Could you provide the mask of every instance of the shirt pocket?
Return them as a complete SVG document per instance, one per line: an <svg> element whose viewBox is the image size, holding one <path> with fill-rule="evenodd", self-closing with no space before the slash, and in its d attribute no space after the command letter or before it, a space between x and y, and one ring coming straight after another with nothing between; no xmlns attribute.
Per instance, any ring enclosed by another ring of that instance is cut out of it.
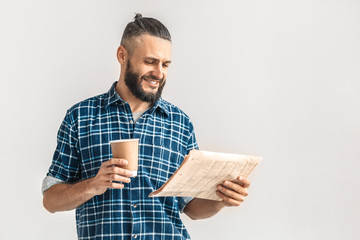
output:
<svg viewBox="0 0 360 240"><path fill-rule="evenodd" d="M180 146L179 141L177 141L164 134L157 134L154 136L152 136L145 140L146 143L140 145L139 154L139 167L141 171L149 177L154 189L161 187L174 173L177 170L184 158L184 148Z"/></svg>

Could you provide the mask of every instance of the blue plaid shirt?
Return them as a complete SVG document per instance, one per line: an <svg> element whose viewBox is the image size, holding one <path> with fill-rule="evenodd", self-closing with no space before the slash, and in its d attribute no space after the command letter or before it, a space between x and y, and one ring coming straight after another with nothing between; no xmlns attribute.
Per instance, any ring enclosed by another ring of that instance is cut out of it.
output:
<svg viewBox="0 0 360 240"><path fill-rule="evenodd" d="M175 106L161 99L143 114L135 124L129 104L121 99L115 89L115 82L107 93L82 101L69 109L58 133L58 142L48 176L53 177L65 182L72 183L94 177L97 173L102 163L112 158L111 148L109 142L113 140L135 138L139 138L139 162L138 175L122 189L109 189L103 194L94 197L76 209L76 217L78 239L103 239L191 239L180 218L180 213L190 199L177 197L160 197L148 198L149 193L163 185L178 168L190 150L198 147L195 137L193 126L188 116Z"/></svg>

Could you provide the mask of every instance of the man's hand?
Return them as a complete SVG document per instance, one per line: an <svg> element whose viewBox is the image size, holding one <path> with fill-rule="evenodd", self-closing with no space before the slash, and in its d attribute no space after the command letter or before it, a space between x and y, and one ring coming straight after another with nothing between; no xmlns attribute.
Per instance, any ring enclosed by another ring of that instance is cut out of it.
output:
<svg viewBox="0 0 360 240"><path fill-rule="evenodd" d="M96 176L90 180L88 185L87 192L92 195L100 195L104 193L108 188L121 189L124 187L124 183L128 183L131 181L130 177L132 176L131 172L121 167L129 163L124 159L119 159L113 158L113 159L103 162Z"/></svg>
<svg viewBox="0 0 360 240"><path fill-rule="evenodd" d="M127 160L123 159L112 159L105 162L103 162L96 176L92 178L84 180L74 184L62 183L56 184L44 192L43 205L49 212L53 212L71 210L76 208L84 203L96 195L102 194L109 188L123 189L125 183L130 183L131 172L121 167L127 164Z"/></svg>
<svg viewBox="0 0 360 240"><path fill-rule="evenodd" d="M225 206L239 206L245 199L245 198L248 194L248 189L250 185L250 181L246 178L245 178L241 176L236 179L237 180L231 181L224 181L224 183L217 186L217 192L216 190L217 195L224 201L222 201Z"/></svg>
<svg viewBox="0 0 360 240"><path fill-rule="evenodd" d="M250 181L245 178L240 176L236 180L232 181L224 181L224 183L217 186L218 190L216 191L218 196L223 200L221 201L210 200L204 199L196 198L189 202L185 207L184 211L190 218L194 220L207 218L212 216L219 212L220 210L226 206L239 206L244 200L244 199L248 194L248 189L250 185Z"/></svg>

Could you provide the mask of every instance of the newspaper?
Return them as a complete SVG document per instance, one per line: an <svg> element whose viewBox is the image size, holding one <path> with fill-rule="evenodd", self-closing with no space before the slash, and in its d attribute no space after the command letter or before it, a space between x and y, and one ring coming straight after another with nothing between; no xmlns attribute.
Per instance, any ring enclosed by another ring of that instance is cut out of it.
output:
<svg viewBox="0 0 360 240"><path fill-rule="evenodd" d="M193 197L221 201L222 199L216 195L216 186L223 183L226 180L234 181L239 176L248 177L250 174L262 159L262 157L236 154L209 152L207 151L191 150L189 154L184 159L181 165L177 170L162 187L150 193L149 197L177 196L188 197Z"/></svg>

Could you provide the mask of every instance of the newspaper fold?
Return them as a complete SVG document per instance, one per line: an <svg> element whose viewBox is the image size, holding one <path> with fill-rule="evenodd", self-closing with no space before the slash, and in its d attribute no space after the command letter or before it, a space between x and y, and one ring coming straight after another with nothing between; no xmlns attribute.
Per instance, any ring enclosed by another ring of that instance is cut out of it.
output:
<svg viewBox="0 0 360 240"><path fill-rule="evenodd" d="M248 177L250 174L262 159L262 157L236 154L209 152L207 151L191 150L189 154L184 159L181 165L162 187L150 193L149 197L177 196L188 197L193 197L221 201L221 198L216 195L216 186L226 180L234 181L239 176L243 176Z"/></svg>

